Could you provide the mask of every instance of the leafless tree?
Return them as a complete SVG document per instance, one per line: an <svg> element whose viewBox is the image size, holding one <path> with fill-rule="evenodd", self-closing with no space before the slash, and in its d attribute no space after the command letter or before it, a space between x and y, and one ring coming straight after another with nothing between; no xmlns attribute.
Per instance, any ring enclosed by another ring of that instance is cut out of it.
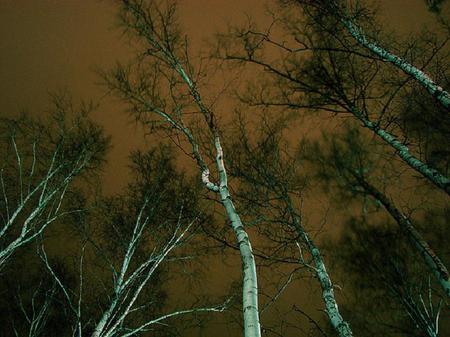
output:
<svg viewBox="0 0 450 337"><path fill-rule="evenodd" d="M377 167L375 156L368 148L367 144L356 129L350 129L346 134L329 136L323 141L312 146L305 145L308 149L303 152L303 158L315 163L317 174L325 186L329 186L333 182L338 184L342 190L339 202L344 198L362 197L364 201L362 216L365 222L369 218L375 218L365 197L371 198L376 205L383 207L398 226L398 230L387 229L385 233L380 229L368 227L362 224L360 230L354 226L350 227L350 233L344 234L341 243L347 240L352 241L352 245L348 247L349 251L342 254L338 253L336 259L344 257L345 262L351 256L362 260L358 268L364 264L375 273L379 274L378 278L392 294L410 318L413 325L429 336L438 336L438 330L441 305L448 297L448 271L443 261L432 249L411 218L398 209L393 200L387 196L385 192L376 187L372 180L381 180L382 175L378 171L383 168ZM437 291L428 280L424 295L422 290L424 285L418 286L404 270L411 269L411 264L417 269L416 263L407 256L401 257L403 243L392 242L396 235L410 243L408 250L415 251L414 255L421 256L423 264L428 268L428 272L422 275L435 276L443 292ZM387 255L383 263L379 261L374 256L373 260L369 255L377 256L378 248L381 254ZM361 249L358 253L351 249L356 250L354 238L355 233L360 241ZM388 250L385 246L396 244L400 247L393 247L395 254ZM439 298L439 304L435 303L434 298ZM384 177L387 181L383 182L388 185L389 178ZM385 254L380 250L385 247ZM379 240L379 247L375 246Z"/></svg>
<svg viewBox="0 0 450 337"><path fill-rule="evenodd" d="M285 231L291 238L290 245L294 245L294 250L283 252L290 263L297 249L300 253L297 259L297 264L305 267L318 279L322 292L322 298L329 321L339 336L353 336L349 323L344 320L339 310L334 293L334 287L325 265L324 259L318 247L311 236L305 228L301 215L302 195L305 188L304 176L301 172L302 166L295 156L291 157L288 150L283 148L282 133L285 127L282 118L278 123L268 118L261 128L261 134L254 145L249 138L249 132L245 127L243 122L239 123L238 134L231 138L239 140L231 144L229 151L230 155L230 174L240 180L242 190L237 193L238 200L243 203L243 208L259 220L257 226L261 227L268 226L269 230L264 234L268 239L278 243L273 250L279 254L266 253L266 258L283 263L283 255L277 257L282 251L281 246L286 245L277 234L276 226Z"/></svg>
<svg viewBox="0 0 450 337"><path fill-rule="evenodd" d="M421 265L416 263L419 256L408 243L404 233L387 223L369 224L367 218L358 220L354 218L349 221L341 238L336 244L342 246L332 258L339 265L346 265L346 283L352 286L355 296L343 306L351 313L351 319L356 333L369 336L374 334L416 336L431 336L446 335L446 309L445 300L440 295L428 273L424 273ZM335 245L331 244L328 248L335 249Z"/></svg>
<svg viewBox="0 0 450 337"><path fill-rule="evenodd" d="M450 193L448 149L450 130L448 83L448 46L450 26L440 13L442 1L428 1L443 30L442 34L424 34L408 42L386 35L377 22L376 13L359 1L321 0L275 0L268 29L261 29L249 19L249 25L219 36L214 56L227 64L257 68L263 71L235 96L245 108L260 113L250 117L256 126L250 132L242 115L236 117L228 130L224 120L232 114L219 114L215 100L205 96L209 71L202 62L193 61L189 43L178 23L176 0L123 0L119 2L121 26L138 51L128 66L119 64L112 71L100 72L107 88L129 106L131 114L160 145L156 150L132 153L132 168L138 173L124 194L99 198L74 192L74 183L94 172L101 165L109 142L100 128L86 118L91 106L82 106L79 111L67 100L57 97L50 125L26 116L2 121L0 191L0 271L4 271L0 292L14 294L3 298L2 307L13 297L11 335L43 336L55 327L75 336L103 337L168 334L161 326L168 325L172 318L227 310L230 301L217 305L196 305L168 310L164 305L163 283L171 277L168 267L192 258L185 250L198 226L217 244L239 251L243 270L239 321L246 337L285 334L288 318L282 317L273 324L260 324L260 317L275 308L283 294L302 277L316 279L320 291L321 310L327 329L296 302L289 312L307 318L312 331L322 335L353 336L367 320L379 332L438 336L441 314L447 312L450 286L446 252L429 234L440 218L427 211L425 226L398 200L403 188L398 181L392 189L386 187L395 179L408 179L417 173L438 188L419 187L436 197ZM305 165L313 164L316 175L327 189L329 198L339 198L340 205L357 200L362 206L346 229L329 257L323 253L328 249L311 228L321 227L304 217L303 201L311 177ZM301 143L298 151L287 145L288 125L302 116L351 116L337 126L357 124L376 139L367 148L357 132L340 129L330 142L322 141L309 151L307 142ZM27 289L16 286L10 263L12 255L27 260L29 252L19 248L34 241L39 265ZM199 184L193 184L173 166L168 140L190 160ZM63 252L52 253L50 224L72 227L64 236L79 250L74 254L64 247ZM215 222L215 215L204 216L198 202L200 192L206 201L218 203L227 227ZM329 261L334 261L352 282L345 289L348 300L338 304L335 280L341 276ZM259 290L258 279L268 268L276 270L267 283L271 288ZM386 221L382 214L399 226L380 227L378 220ZM370 318L374 303L387 310ZM397 322L409 316L410 326L400 326ZM207 241L204 248L210 258L213 252ZM351 297L366 296L360 303L353 303ZM339 138L347 134L345 146L340 146ZM252 248L249 231L258 245ZM383 164L373 164L377 154ZM393 163L393 152L402 162ZM303 330L297 320L295 328Z"/></svg>
<svg viewBox="0 0 450 337"><path fill-rule="evenodd" d="M368 195L385 208L385 209L393 219L405 233L411 243L422 257L429 269L431 274L435 275L445 294L448 298L450 288L449 277L449 273L441 258L435 253L414 225L409 217L397 208L394 201L372 183L370 177L377 176L374 161L370 155L370 151L363 148L365 143L359 133L355 129L351 129L342 137L336 135L331 138L327 138L321 146L317 143L309 150L309 154L303 154L310 160L315 163L321 170L321 174L327 181L340 179L346 187L356 193L360 193Z"/></svg>
<svg viewBox="0 0 450 337"><path fill-rule="evenodd" d="M195 308L175 311L153 318L146 317L136 326L130 326L130 317L146 310L148 306L146 302L150 303L155 300L152 298L142 301L142 296L146 287L164 260L168 258L169 254L182 243L182 239L191 227L195 220L183 228L181 221L182 210L180 210L179 219L173 232L167 239L153 238L155 243L152 251L146 254L145 258L138 262L135 256L143 242L148 240L144 240L149 224L149 216L144 215L149 206L149 200L145 200L137 215L130 239L125 246L125 250L118 268L112 264L110 267L113 275L113 283L111 292L99 318L94 325L92 337L107 336L130 336L143 333L152 330L153 326L163 321L173 317L190 313L204 312L223 311L225 307L221 305L211 307ZM83 272L83 260L84 252L82 252L79 264L80 268L79 279L80 286L77 302L73 301L71 292L63 283L53 269L42 247L40 254L49 272L53 277L64 295L75 317L75 322L73 334L82 337L84 330L82 316L83 287L86 287Z"/></svg>
<svg viewBox="0 0 450 337"><path fill-rule="evenodd" d="M421 85L441 104L446 108L450 110L450 94L439 85L427 74L423 70L409 62L406 58L399 56L383 47L377 40L368 36L364 31L361 25L357 22L358 18L365 10L362 4L363 3L343 0L296 0L291 1L300 5L314 7L317 15L333 16L361 46L368 50L378 58L384 62L388 62L400 69L406 74L413 78ZM430 4L431 8L438 8L439 4Z"/></svg>
<svg viewBox="0 0 450 337"><path fill-rule="evenodd" d="M66 196L69 192L75 178L95 167L102 161L103 155L108 144L108 138L103 135L102 130L88 119L86 114L92 107L86 105L81 107L81 112L77 112L71 102L64 97L54 97L55 110L49 123L42 122L26 115L16 119L2 119L2 144L1 150L3 159L0 174L0 178L2 198L0 204L2 223L0 231L0 268L4 267L16 250L34 240L43 233L50 224L69 214L81 210L63 207Z"/></svg>
<svg viewBox="0 0 450 337"><path fill-rule="evenodd" d="M203 183L206 189L218 196L230 222L239 245L243 268L243 301L242 308L244 319L244 333L246 337L261 336L258 309L258 292L256 266L249 238L244 226L231 198L217 117L201 96L198 75L202 72L195 73L193 64L189 60L187 41L183 39L176 22L176 8L175 3L164 4L160 2L124 1L122 8L122 21L126 30L141 43L144 51L139 55L137 64L130 68L120 67L113 73L105 76L108 87L123 98L131 106L132 110L141 121L150 126L161 129L176 140L181 136L183 141L178 143L181 147L186 141L191 148L190 153L200 171ZM192 118L188 118L192 110L203 119L203 126L209 133L206 141L209 145L205 149L201 148L201 139L192 130ZM215 153L215 167L218 183L210 181L210 170L202 153L210 150L211 144Z"/></svg>
<svg viewBox="0 0 450 337"><path fill-rule="evenodd" d="M1 286L1 291L13 290L10 295L18 293L11 302L14 309L1 304L9 319L5 320L5 335L21 335L24 331L34 337L56 332L78 336L121 336L142 335L165 336L168 330L162 329L175 317L190 314L200 315L204 312L222 312L226 308L228 301L218 305L193 305L189 308L170 310L165 309L163 286L171 277L173 271L180 267L183 261L192 258L186 252L174 253L188 242L197 226L209 219L200 213L198 202L199 193L174 166L170 148L164 146L144 152L135 152L132 156L133 180L123 193L108 198L102 197L98 200L89 199L83 207L84 212L72 213L65 220L64 234L74 246L76 256L70 256L72 250L68 249L62 252L52 252L52 237L40 236L36 245L43 270L29 263L33 254L26 254L25 260L16 265L28 267L28 273L18 270L13 272L11 278L6 277L12 284ZM7 328L11 323L12 329L9 334ZM17 289L16 282L19 288L27 285L26 289Z"/></svg>
<svg viewBox="0 0 450 337"><path fill-rule="evenodd" d="M255 106L301 110L328 111L334 114L349 114L356 118L362 125L389 145L404 162L440 189L449 194L450 180L446 174L425 161L417 153L417 148L398 126L399 120L398 106L403 94L413 87L412 78L418 80L442 103L443 109L448 109L446 103L448 93L420 69L431 68L431 64L441 65L446 56L445 47L449 39L447 33L443 38L429 33L405 46L400 53L408 55L400 58L368 39L360 27L363 23L370 28L371 33L380 31L375 21L373 11L360 5L350 9L335 1L282 1L283 6L273 13L273 22L267 30L258 29L253 23L243 28L235 29L220 38L216 55L220 58L259 67L263 70L273 85L269 91L261 80L249 94L241 96L244 101ZM391 62L402 69L407 76L389 68L386 62ZM444 65L437 68L438 75L444 78L448 68ZM277 50L282 57L274 58L267 55L267 50ZM421 65L413 66L407 57ZM443 124L448 120L447 113L442 118ZM357 18L361 24L354 24Z"/></svg>

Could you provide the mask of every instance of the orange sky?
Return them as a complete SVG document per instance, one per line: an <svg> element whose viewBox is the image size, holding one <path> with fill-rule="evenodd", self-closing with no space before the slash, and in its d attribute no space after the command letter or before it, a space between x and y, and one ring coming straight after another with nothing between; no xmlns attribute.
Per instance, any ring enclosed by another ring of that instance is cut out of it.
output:
<svg viewBox="0 0 450 337"><path fill-rule="evenodd" d="M131 120L123 111L124 107L111 97L104 97L105 89L97 84L100 80L93 70L96 66L105 69L112 67L117 60L126 61L132 54L116 25L116 11L112 1L50 0L8 0L0 2L0 88L1 114L15 114L20 110L25 108L34 114L41 114L48 106L48 94L65 88L72 94L75 100L84 99L92 99L101 104L98 110L93 114L93 118L105 127L107 133L112 135L113 146L105 179L105 193L118 192L125 182L127 174L127 158L130 151L142 143L142 132L137 131ZM209 37L211 32L224 27L226 22L234 20L235 16L243 16L244 12L261 15L262 10L257 11L259 1L218 0L181 1L180 15L195 50L199 47L203 39Z"/></svg>
<svg viewBox="0 0 450 337"><path fill-rule="evenodd" d="M98 85L99 79L93 70L96 66L107 70L118 60L126 60L132 54L116 26L114 1L97 0L2 0L0 4L0 88L1 114L15 114L21 109L27 109L36 114L42 113L48 106L48 93L66 89L72 93L75 100L82 99L92 99L101 104L93 116L113 137L113 146L105 178L105 191L109 193L120 190L124 183L127 175L127 157L130 150L142 144L142 133L136 129L128 116L123 113L123 107L111 97L104 97L105 89ZM245 13L261 20L264 12L264 1L254 0L180 0L179 14L185 31L192 42L194 53L201 47L204 39L212 37L212 33L225 27L227 23L237 22L245 20ZM407 31L416 30L418 18L428 18L423 0L385 0L382 7L386 16L386 20L393 28Z"/></svg>
<svg viewBox="0 0 450 337"><path fill-rule="evenodd" d="M100 104L99 109L93 114L93 118L105 127L106 132L112 135L113 148L110 154L103 185L107 193L119 192L126 182L127 172L127 160L130 150L143 145L143 134L123 111L123 106L111 97L105 95L105 89L98 85L99 78L93 71L94 67L109 68L118 60L126 60L132 53L115 25L115 9L111 1L89 0L1 0L0 5L0 115L14 115L21 109L26 108L34 114L42 113L48 105L48 94L65 88L70 91L75 99L92 99ZM264 11L263 1L257 0L180 0L179 14L186 32L192 42L192 47L197 50L201 47L204 39L212 37L212 33L225 27L227 23L245 20L245 13L261 19ZM418 22L432 20L426 9L423 0L383 0L382 5L384 19L390 28L406 33L417 32ZM227 269L224 269L215 282L221 282Z"/></svg>

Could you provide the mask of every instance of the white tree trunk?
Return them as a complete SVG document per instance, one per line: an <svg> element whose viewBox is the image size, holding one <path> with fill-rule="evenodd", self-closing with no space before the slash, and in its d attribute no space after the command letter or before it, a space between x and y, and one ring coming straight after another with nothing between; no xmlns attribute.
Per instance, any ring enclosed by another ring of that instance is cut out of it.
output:
<svg viewBox="0 0 450 337"><path fill-rule="evenodd" d="M244 337L261 337L259 318L258 303L258 292L256 266L249 238L245 230L241 220L235 208L230 195L227 182L227 176L223 160L223 152L221 146L219 137L216 135L215 143L217 154L216 163L219 173L220 180L219 191L222 204L225 209L238 242L242 261L243 273L243 305L244 327Z"/></svg>
<svg viewBox="0 0 450 337"><path fill-rule="evenodd" d="M319 250L309 239L305 232L305 240L308 244L309 250L313 258L316 270L316 275L319 280L322 290L322 295L325 305L327 314L331 323L333 327L338 333L340 337L348 337L353 336L350 326L343 318L339 311L339 309L335 297L332 283L328 274Z"/></svg>
<svg viewBox="0 0 450 337"><path fill-rule="evenodd" d="M450 179L420 160L410 153L409 148L395 138L392 134L381 128L364 116L353 107L352 114L362 122L364 126L372 131L380 137L397 151L399 157L400 157L412 168L421 174L435 185L450 195Z"/></svg>
<svg viewBox="0 0 450 337"><path fill-rule="evenodd" d="M356 25L350 20L344 17L340 17L341 21L349 32L359 44L366 48L383 60L391 63L407 74L414 78L434 97L446 108L450 110L450 94L437 84L424 72L400 57L388 51L377 44L368 40L361 28Z"/></svg>
<svg viewBox="0 0 450 337"><path fill-rule="evenodd" d="M350 325L345 321L340 313L334 293L333 286L331 279L327 271L319 249L315 245L301 224L299 217L295 215L290 201L288 206L290 211L293 216L294 226L296 231L306 244L314 262L316 276L318 279L322 289L322 296L328 317L331 324L340 337L352 337L353 335Z"/></svg>

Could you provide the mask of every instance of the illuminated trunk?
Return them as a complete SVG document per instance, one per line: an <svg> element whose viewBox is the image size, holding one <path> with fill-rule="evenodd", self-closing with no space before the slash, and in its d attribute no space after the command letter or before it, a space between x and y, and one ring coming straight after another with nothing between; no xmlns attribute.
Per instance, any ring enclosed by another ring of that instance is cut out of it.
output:
<svg viewBox="0 0 450 337"><path fill-rule="evenodd" d="M340 337L348 337L352 336L352 332L350 326L343 318L339 311L335 297L332 283L328 274L319 250L309 238L305 232L304 234L305 240L309 248L309 250L313 258L316 271L316 275L319 280L322 290L322 296L325 304L326 310L329 320L333 327L338 333Z"/></svg>
<svg viewBox="0 0 450 337"><path fill-rule="evenodd" d="M238 242L242 262L243 276L243 305L244 327L244 337L261 337L259 318L258 303L258 292L256 266L254 257L250 241L248 235L245 230L241 220L235 208L230 195L227 182L227 176L223 160L223 153L220 142L219 137L216 137L215 144L217 153L216 164L219 172L220 182L219 190L221 202L225 209Z"/></svg>
<svg viewBox="0 0 450 337"><path fill-rule="evenodd" d="M358 43L369 50L383 60L391 63L415 79L434 97L446 108L450 110L450 94L437 84L424 72L400 57L386 50L374 42L370 42L366 37L363 31L356 25L352 21L345 18L340 19L348 31Z"/></svg>
<svg viewBox="0 0 450 337"><path fill-rule="evenodd" d="M394 137L394 136L371 121L353 107L352 114L362 122L365 127L371 130L397 151L398 156L404 160L409 166L421 174L436 186L438 187L450 196L450 179L420 160L410 153L409 148Z"/></svg>
<svg viewBox="0 0 450 337"><path fill-rule="evenodd" d="M320 251L316 246L302 226L298 217L294 215L293 217L295 228L298 234L303 240L307 246L310 253L313 259L315 268L315 272L321 286L323 299L328 317L331 324L340 337L349 337L353 336L351 328L348 322L345 321L340 313L334 293L333 286L329 275L327 271L322 257ZM292 207L288 206L292 212Z"/></svg>

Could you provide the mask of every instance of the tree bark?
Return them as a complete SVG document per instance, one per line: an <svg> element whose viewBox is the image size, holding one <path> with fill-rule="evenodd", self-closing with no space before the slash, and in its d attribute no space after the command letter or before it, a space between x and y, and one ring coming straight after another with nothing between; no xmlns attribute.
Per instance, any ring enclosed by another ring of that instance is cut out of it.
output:
<svg viewBox="0 0 450 337"><path fill-rule="evenodd" d="M294 225L296 230L307 246L310 253L311 253L315 267L315 272L322 289L322 297L324 301L327 315L331 324L340 337L351 337L353 336L351 328L348 322L345 321L340 313L335 297L332 283L324 263L319 249L315 245L301 225L300 221L296 215L294 215Z"/></svg>
<svg viewBox="0 0 450 337"><path fill-rule="evenodd" d="M421 85L447 109L450 109L450 94L437 84L424 72L408 62L404 59L388 51L374 42L369 41L360 27L359 27L349 19L341 15L340 19L346 29L360 45L364 47L384 61L391 63L403 71L403 72L417 80Z"/></svg>
<svg viewBox="0 0 450 337"><path fill-rule="evenodd" d="M362 122L364 126L376 134L397 151L399 157L403 159L408 165L426 178L436 186L443 190L448 195L450 195L450 179L442 174L437 170L429 166L425 163L418 159L413 155L412 155L407 146L402 143L391 134L374 123L360 113L360 112L353 107L351 113Z"/></svg>
<svg viewBox="0 0 450 337"><path fill-rule="evenodd" d="M254 257L250 241L248 235L245 230L241 220L232 202L228 187L227 179L227 175L224 164L223 157L223 153L219 137L215 136L215 144L217 153L216 158L216 163L219 173L220 182L219 189L222 204L225 209L238 242L242 261L243 275L243 305L244 327L244 337L261 337L261 332L259 320L258 301L258 292L256 266Z"/></svg>

